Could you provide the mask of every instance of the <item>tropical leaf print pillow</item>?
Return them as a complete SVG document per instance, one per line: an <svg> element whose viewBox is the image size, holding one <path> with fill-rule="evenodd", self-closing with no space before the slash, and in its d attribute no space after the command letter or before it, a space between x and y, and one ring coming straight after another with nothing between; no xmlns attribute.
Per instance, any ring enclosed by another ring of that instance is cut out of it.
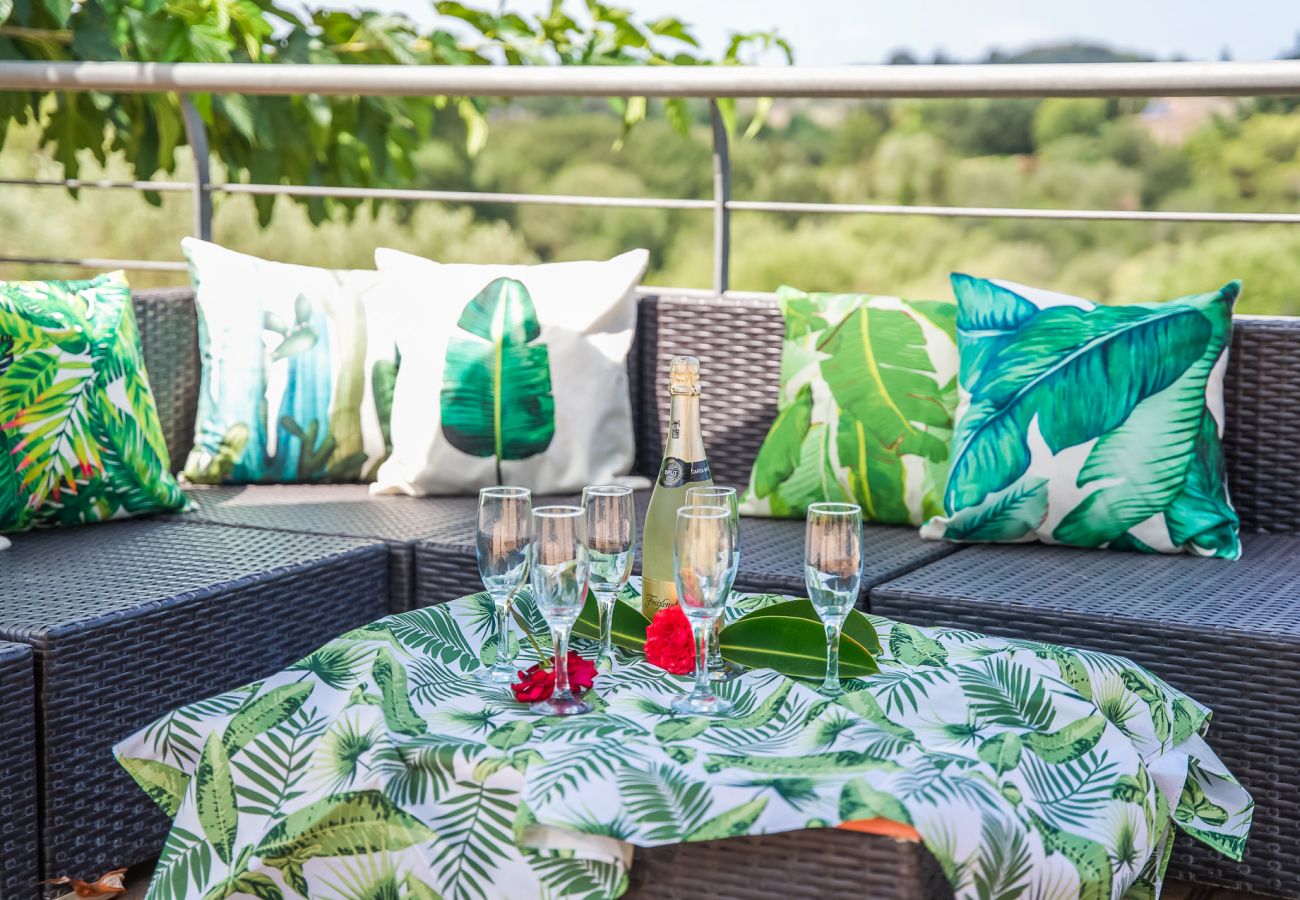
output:
<svg viewBox="0 0 1300 900"><path fill-rule="evenodd" d="M119 271L89 281L0 282L0 531L20 531L35 526L77 524L185 508L186 500L174 478L144 363L128 283Z"/></svg>
<svg viewBox="0 0 1300 900"><path fill-rule="evenodd" d="M372 481L391 448L389 427L397 367L395 299L381 292L375 271L333 270L268 261L187 237L181 242L189 263L197 303L202 378L194 447L183 470L187 480L197 483L276 483Z"/></svg>
<svg viewBox="0 0 1300 900"><path fill-rule="evenodd" d="M472 494L482 486L506 483L526 486L539 493L579 491L586 484L613 481L631 471L635 450L627 362L636 323L635 288L649 260L645 250L630 251L610 260L509 266L445 264L382 248L375 257L388 293L406 298L398 347L403 361L393 400L393 454L380 470L375 492L417 495Z"/></svg>
<svg viewBox="0 0 1300 900"><path fill-rule="evenodd" d="M960 398L943 513L923 526L923 537L959 541L1027 541L1230 558L1239 557L1238 518L1228 498L1221 445L1224 411L1222 386L1239 283L1168 302L1103 307L1075 297L954 273L961 361Z"/></svg>
<svg viewBox="0 0 1300 900"><path fill-rule="evenodd" d="M916 525L942 510L940 499L947 470L948 446L956 400L957 352L954 335L956 306L952 303L860 294L808 294L783 286L778 293L786 323L777 416L757 456L740 506L744 515L802 517L811 502L846 501L859 503L867 519L883 523Z"/></svg>

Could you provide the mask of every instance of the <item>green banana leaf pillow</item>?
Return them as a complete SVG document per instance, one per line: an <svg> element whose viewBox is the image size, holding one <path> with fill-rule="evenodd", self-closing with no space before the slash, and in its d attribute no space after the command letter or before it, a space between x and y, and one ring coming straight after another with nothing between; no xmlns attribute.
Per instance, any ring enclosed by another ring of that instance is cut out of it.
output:
<svg viewBox="0 0 1300 900"><path fill-rule="evenodd" d="M196 295L202 370L195 443L184 468L184 478L193 483L291 483L372 481L391 448L389 426L397 366L396 336L401 324L394 311L396 299L380 290L377 271L333 270L268 261L188 237L182 241Z"/></svg>
<svg viewBox="0 0 1300 900"><path fill-rule="evenodd" d="M923 526L922 537L958 541L1014 542L1035 540L1064 545L1235 558L1240 554L1237 516L1228 497L1221 442L1224 420L1223 382L1232 327L1232 307L1242 288L1236 280L1215 291L1164 302L1104 307L1075 297L954 273L952 281L958 302L958 341L961 355L960 396L944 510Z"/></svg>
<svg viewBox="0 0 1300 900"><path fill-rule="evenodd" d="M914 526L942 511L941 498L946 476L956 390L958 359L955 337L956 305L949 301L914 300L862 294L807 294L784 286L777 292L785 317L778 414L756 458L748 486L741 499L741 513L755 516L802 517L811 503L822 501L856 501L869 521Z"/></svg>
<svg viewBox="0 0 1300 900"><path fill-rule="evenodd" d="M35 526L77 524L185 508L186 500L174 478L146 370L127 280L121 271L84 281L0 282L0 532L22 531Z"/></svg>
<svg viewBox="0 0 1300 900"><path fill-rule="evenodd" d="M391 292L406 295L405 323L397 341L403 362L397 381L392 418L393 453L381 469L374 491L418 496L472 494L485 485L515 484L543 493L575 492L588 484L613 481L631 471L635 448L627 363L636 324L635 288L648 263L648 251L635 249L608 260L521 265L445 264L382 247L375 252L377 265Z"/></svg>

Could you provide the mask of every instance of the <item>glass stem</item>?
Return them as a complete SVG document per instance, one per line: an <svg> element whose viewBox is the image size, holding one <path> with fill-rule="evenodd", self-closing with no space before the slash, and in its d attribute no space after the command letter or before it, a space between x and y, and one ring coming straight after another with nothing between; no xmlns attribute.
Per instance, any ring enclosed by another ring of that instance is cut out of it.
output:
<svg viewBox="0 0 1300 900"><path fill-rule="evenodd" d="M570 688L567 659L570 630L570 625L552 625L551 629L555 646L555 680L552 701L572 699L572 695Z"/></svg>
<svg viewBox="0 0 1300 900"><path fill-rule="evenodd" d="M824 624L827 641L827 665L825 678L823 684L823 690L834 692L840 690L839 677L839 651L842 623L838 621Z"/></svg>
<svg viewBox="0 0 1300 900"><path fill-rule="evenodd" d="M498 600L495 605L497 640L497 646L495 668L509 668L509 596L504 599Z"/></svg>
<svg viewBox="0 0 1300 900"><path fill-rule="evenodd" d="M615 594L607 594L597 594L597 599L600 618L600 635L599 660L608 660L612 652L612 619L614 610Z"/></svg>
<svg viewBox="0 0 1300 900"><path fill-rule="evenodd" d="M692 622L697 648L696 656L695 685L692 695L699 698L705 698L711 696L708 662L709 637L712 630L712 622L701 622L697 620Z"/></svg>
<svg viewBox="0 0 1300 900"><path fill-rule="evenodd" d="M709 630L709 645L708 662L710 669L715 668L721 668L724 664L720 651L720 636L723 625L723 616L719 615L714 621Z"/></svg>

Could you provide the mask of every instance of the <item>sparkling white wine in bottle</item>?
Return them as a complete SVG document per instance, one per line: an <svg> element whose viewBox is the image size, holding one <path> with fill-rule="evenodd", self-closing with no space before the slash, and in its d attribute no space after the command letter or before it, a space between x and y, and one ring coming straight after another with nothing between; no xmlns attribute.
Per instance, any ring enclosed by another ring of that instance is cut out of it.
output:
<svg viewBox="0 0 1300 900"><path fill-rule="evenodd" d="M671 401L669 430L658 479L654 487L643 530L643 612L651 620L659 610L678 601L674 575L674 545L677 510L685 504L687 487L713 484L700 429L699 400L699 362L694 357L673 357L670 364L669 381Z"/></svg>

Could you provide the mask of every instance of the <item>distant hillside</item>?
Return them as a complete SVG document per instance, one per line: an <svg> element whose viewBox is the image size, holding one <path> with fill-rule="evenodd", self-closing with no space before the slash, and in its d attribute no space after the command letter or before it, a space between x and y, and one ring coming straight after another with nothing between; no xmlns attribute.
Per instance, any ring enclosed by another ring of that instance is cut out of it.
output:
<svg viewBox="0 0 1300 900"><path fill-rule="evenodd" d="M1014 53L992 48L983 59L971 61L981 63L1020 64L1041 63L1089 63L1144 62L1154 60L1151 55L1113 49L1103 45L1078 42L1027 47ZM924 61L907 50L897 50L886 61L894 65L918 64ZM937 51L929 62L936 64L948 64L962 61L951 59L941 51Z"/></svg>
<svg viewBox="0 0 1300 900"><path fill-rule="evenodd" d="M1080 43L1068 43L1028 48L1014 53L1006 54L996 50L991 51L985 61L992 63L1026 64L1043 63L1091 63L1146 62L1154 59L1149 55L1117 50L1101 45Z"/></svg>

